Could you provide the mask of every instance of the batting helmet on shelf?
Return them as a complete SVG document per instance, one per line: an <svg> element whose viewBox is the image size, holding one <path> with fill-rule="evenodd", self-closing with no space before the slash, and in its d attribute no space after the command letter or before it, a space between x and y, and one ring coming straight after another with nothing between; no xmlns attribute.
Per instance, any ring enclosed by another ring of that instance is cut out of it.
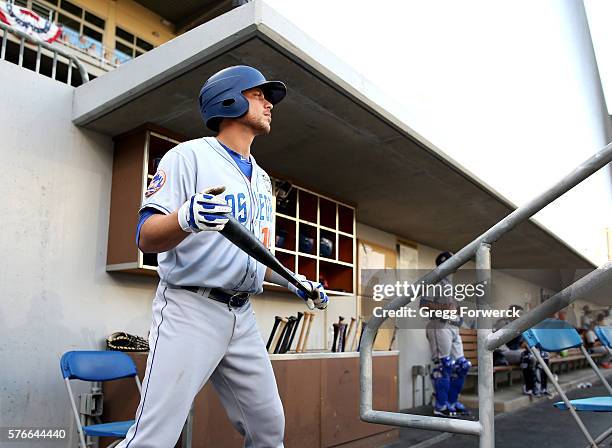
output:
<svg viewBox="0 0 612 448"><path fill-rule="evenodd" d="M436 266L440 266L443 263L449 259L454 255L452 252L446 251L441 253L440 253L435 260Z"/></svg>
<svg viewBox="0 0 612 448"><path fill-rule="evenodd" d="M267 100L274 105L280 102L286 95L286 85L279 81L269 81L256 69L248 66L240 65L226 68L218 72L208 79L201 89L199 96L200 111L206 126L213 131L218 132L220 121L224 118L237 118L242 116L248 111L249 103L242 93L246 90L257 87L261 88Z"/></svg>

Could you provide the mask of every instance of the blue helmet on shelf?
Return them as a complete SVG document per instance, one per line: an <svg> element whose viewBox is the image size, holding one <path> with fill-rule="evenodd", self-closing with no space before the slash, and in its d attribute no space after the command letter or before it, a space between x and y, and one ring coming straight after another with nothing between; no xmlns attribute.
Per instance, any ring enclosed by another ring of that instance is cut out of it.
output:
<svg viewBox="0 0 612 448"><path fill-rule="evenodd" d="M242 116L248 111L249 103L242 93L246 90L257 87L261 88L266 99L274 105L280 102L286 95L286 85L279 81L269 81L256 69L248 66L240 65L226 68L218 72L208 79L201 89L199 96L199 104L202 117L207 127L213 131L218 132L220 123L223 118L237 118Z"/></svg>
<svg viewBox="0 0 612 448"><path fill-rule="evenodd" d="M449 259L454 255L453 253L449 251L446 251L441 253L436 257L435 264L436 262L436 266L440 266L441 264L445 262Z"/></svg>

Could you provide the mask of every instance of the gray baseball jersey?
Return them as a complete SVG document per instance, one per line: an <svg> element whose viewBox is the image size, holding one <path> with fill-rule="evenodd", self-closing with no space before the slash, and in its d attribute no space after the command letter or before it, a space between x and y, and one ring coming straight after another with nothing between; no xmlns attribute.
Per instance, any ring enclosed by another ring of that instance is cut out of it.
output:
<svg viewBox="0 0 612 448"><path fill-rule="evenodd" d="M213 136L182 143L169 151L162 159L153 180L145 194L141 209L153 208L165 214L174 212L194 194L212 186L223 185L227 188L222 195L232 209L232 213L237 220L250 230L269 248L274 234L274 222L272 214L272 188L270 178L264 170L257 165L254 158L250 157L253 167L252 175L250 180L245 176L232 158ZM266 267L252 258L216 231L189 234L176 248L158 255L159 273L161 279L169 284L183 286L197 286L255 293L261 293Z"/></svg>

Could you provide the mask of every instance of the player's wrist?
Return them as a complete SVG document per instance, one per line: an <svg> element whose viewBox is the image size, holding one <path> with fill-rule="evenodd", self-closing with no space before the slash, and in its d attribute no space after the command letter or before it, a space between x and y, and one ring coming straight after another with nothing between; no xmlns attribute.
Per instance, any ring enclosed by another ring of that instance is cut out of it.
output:
<svg viewBox="0 0 612 448"><path fill-rule="evenodd" d="M177 216L179 225L183 231L189 233L193 233L198 231L192 227L190 223L190 217L192 213L192 209L191 204L193 197L192 197L183 204L178 211Z"/></svg>

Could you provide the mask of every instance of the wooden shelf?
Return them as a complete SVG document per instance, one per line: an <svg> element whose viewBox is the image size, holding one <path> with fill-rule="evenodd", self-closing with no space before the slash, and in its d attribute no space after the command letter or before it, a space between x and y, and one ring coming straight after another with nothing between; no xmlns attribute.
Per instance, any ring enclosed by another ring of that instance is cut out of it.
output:
<svg viewBox="0 0 612 448"><path fill-rule="evenodd" d="M280 213L275 213L276 217L281 217L286 219L295 221L297 220L295 216L290 216Z"/></svg>
<svg viewBox="0 0 612 448"><path fill-rule="evenodd" d="M157 267L157 256L153 254L143 254L135 245L137 221L136 217L149 182L153 177L160 158L169 150L185 139L167 130L151 124L148 124L114 138L114 152L107 257L107 271L135 272L148 275L155 274Z"/></svg>

